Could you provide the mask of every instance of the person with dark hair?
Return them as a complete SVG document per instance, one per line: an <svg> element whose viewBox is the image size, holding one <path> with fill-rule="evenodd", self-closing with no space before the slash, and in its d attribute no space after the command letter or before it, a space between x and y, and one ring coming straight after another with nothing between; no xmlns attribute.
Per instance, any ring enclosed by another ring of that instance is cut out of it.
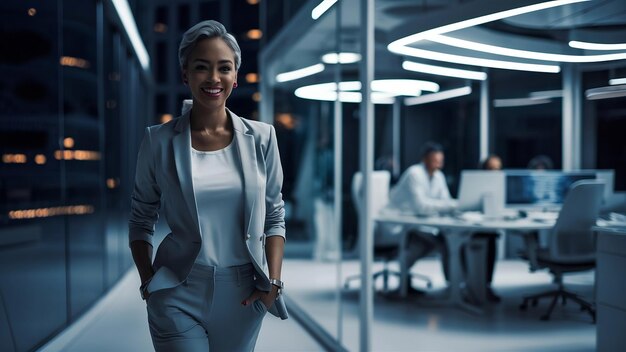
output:
<svg viewBox="0 0 626 352"><path fill-rule="evenodd" d="M185 32L179 47L179 61L182 79L193 97L191 104L186 104L182 115L164 124L148 127L139 150L129 223L129 245L141 280L140 293L146 301L150 334L156 351L253 351L267 311L286 320L287 314L280 292L283 286L281 275L285 237L284 204L281 191L283 176L275 130L271 125L239 117L225 106L233 89L237 88L237 74L241 64L241 51L234 37L218 22L210 20L198 23ZM171 231L160 244L152 262L154 226L159 216L163 215Z"/></svg>
<svg viewBox="0 0 626 352"><path fill-rule="evenodd" d="M502 161L501 159L498 155L492 154L479 163L479 168L485 170L501 170L502 168Z"/></svg>
<svg viewBox="0 0 626 352"><path fill-rule="evenodd" d="M528 164L528 169L537 170L549 170L554 168L554 164L551 158L546 155L537 155L530 160Z"/></svg>
<svg viewBox="0 0 626 352"><path fill-rule="evenodd" d="M444 165L444 155L443 148L439 143L427 142L422 149L422 158L421 163L411 166L402 174L397 184L390 190L389 207L400 212L421 215L433 215L441 212L445 212L455 209L457 202L451 196L447 185L445 177L441 170Z"/></svg>

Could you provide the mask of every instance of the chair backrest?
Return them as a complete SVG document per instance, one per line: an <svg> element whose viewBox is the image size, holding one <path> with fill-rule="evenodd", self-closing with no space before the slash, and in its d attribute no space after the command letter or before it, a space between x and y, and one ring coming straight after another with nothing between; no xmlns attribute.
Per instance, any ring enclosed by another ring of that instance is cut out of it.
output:
<svg viewBox="0 0 626 352"><path fill-rule="evenodd" d="M555 225L549 240L550 245L549 248L551 257L556 258L574 257L588 255L593 255L595 252L595 247L592 228L595 224L600 211L603 197L604 187L604 182L596 180L581 180L572 184L566 196Z"/></svg>
<svg viewBox="0 0 626 352"><path fill-rule="evenodd" d="M383 207L388 204L390 183L391 176L389 171L383 170L378 171L373 171L371 175L371 190L372 194L371 199L372 203L371 208L371 216L376 216ZM358 214L361 215L361 206L364 204L362 195L363 193L363 176L360 172L356 172L353 177L352 182L352 200Z"/></svg>

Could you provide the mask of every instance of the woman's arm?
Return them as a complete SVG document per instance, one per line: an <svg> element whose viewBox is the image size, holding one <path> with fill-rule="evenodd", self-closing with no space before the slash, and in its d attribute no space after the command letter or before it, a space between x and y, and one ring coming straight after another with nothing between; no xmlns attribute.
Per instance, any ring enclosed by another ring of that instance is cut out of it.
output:
<svg viewBox="0 0 626 352"><path fill-rule="evenodd" d="M154 230L154 226L158 218L158 210L160 206L160 201L161 191L157 184L155 176L155 164L152 152L150 130L146 127L146 131L138 153L134 189L131 198L131 211L129 221L129 244L133 258L141 279L142 284L148 281L154 273L152 267L152 254L153 250L152 241Z"/></svg>
<svg viewBox="0 0 626 352"><path fill-rule="evenodd" d="M282 264L284 252L285 239L281 236L271 236L266 239L266 245L265 249L268 265L270 279L282 280L281 277ZM263 299L264 304L269 308L272 305L278 294L278 287L274 285L271 285L271 290Z"/></svg>
<svg viewBox="0 0 626 352"><path fill-rule="evenodd" d="M266 192L265 196L266 212L264 232L266 236L265 253L267 259L269 274L269 279L281 280L281 274L285 240L284 202L282 199L282 192L283 174L277 142L274 127L270 125L270 136L265 156L266 166ZM270 292L255 291L252 295L241 303L245 305L249 304L255 300L260 298L267 308L271 307L278 293L278 287L272 284Z"/></svg>
<svg viewBox="0 0 626 352"><path fill-rule="evenodd" d="M144 241L135 241L130 244L133 259L139 273L142 284L143 283L149 280L153 276L154 272L152 268L152 255L153 249L152 245Z"/></svg>

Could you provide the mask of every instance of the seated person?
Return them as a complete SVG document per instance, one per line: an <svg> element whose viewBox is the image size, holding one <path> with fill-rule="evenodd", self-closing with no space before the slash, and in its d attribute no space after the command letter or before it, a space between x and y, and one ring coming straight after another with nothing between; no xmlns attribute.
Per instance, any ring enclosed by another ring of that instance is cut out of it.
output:
<svg viewBox="0 0 626 352"><path fill-rule="evenodd" d="M554 168L554 164L551 158L546 155L537 155L530 160L528 164L528 169L535 170L549 170Z"/></svg>
<svg viewBox="0 0 626 352"><path fill-rule="evenodd" d="M389 202L382 212L395 213L406 213L414 215L433 215L443 212L449 212L456 208L457 201L451 198L445 178L441 170L444 164L444 153L441 145L429 141L423 149L421 163L411 166L405 171L390 192ZM443 256L444 272L447 272L447 257L445 253L445 247L441 236L433 236L432 230L426 229L416 229L413 236L409 236L409 241L405 250L407 254L405 258L400 258L409 270L416 260L426 255L436 248L442 249Z"/></svg>
<svg viewBox="0 0 626 352"><path fill-rule="evenodd" d="M442 212L448 212L456 208L457 202L450 195L444 174L441 171L444 165L444 155L442 146L436 143L428 142L424 147L422 154L422 162L418 164L410 166L401 176L396 185L391 189L387 209L393 210L397 212L413 214L414 215L435 215Z"/></svg>
<svg viewBox="0 0 626 352"><path fill-rule="evenodd" d="M472 239L483 239L487 240L486 262L485 282L487 286L486 288L486 297L489 301L496 302L500 302L500 297L496 295L491 286L496 260L496 241L498 237L498 233L481 232L472 234ZM480 163L479 167L484 170L502 170L502 162L499 156L495 155L490 155ZM461 262L466 273L469 263L466 254L467 247L465 244L461 251Z"/></svg>

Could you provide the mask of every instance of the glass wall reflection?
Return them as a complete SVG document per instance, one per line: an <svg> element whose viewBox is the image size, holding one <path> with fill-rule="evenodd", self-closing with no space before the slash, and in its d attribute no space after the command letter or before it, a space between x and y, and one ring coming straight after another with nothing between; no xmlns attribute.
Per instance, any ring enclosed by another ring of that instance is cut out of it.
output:
<svg viewBox="0 0 626 352"><path fill-rule="evenodd" d="M146 125L147 84L139 62L135 59L112 11L105 11L104 4L98 1L6 1L0 4L1 41L0 74L3 78L0 89L0 236L0 351L32 351L84 313L130 266L126 225L132 168L141 127Z"/></svg>

